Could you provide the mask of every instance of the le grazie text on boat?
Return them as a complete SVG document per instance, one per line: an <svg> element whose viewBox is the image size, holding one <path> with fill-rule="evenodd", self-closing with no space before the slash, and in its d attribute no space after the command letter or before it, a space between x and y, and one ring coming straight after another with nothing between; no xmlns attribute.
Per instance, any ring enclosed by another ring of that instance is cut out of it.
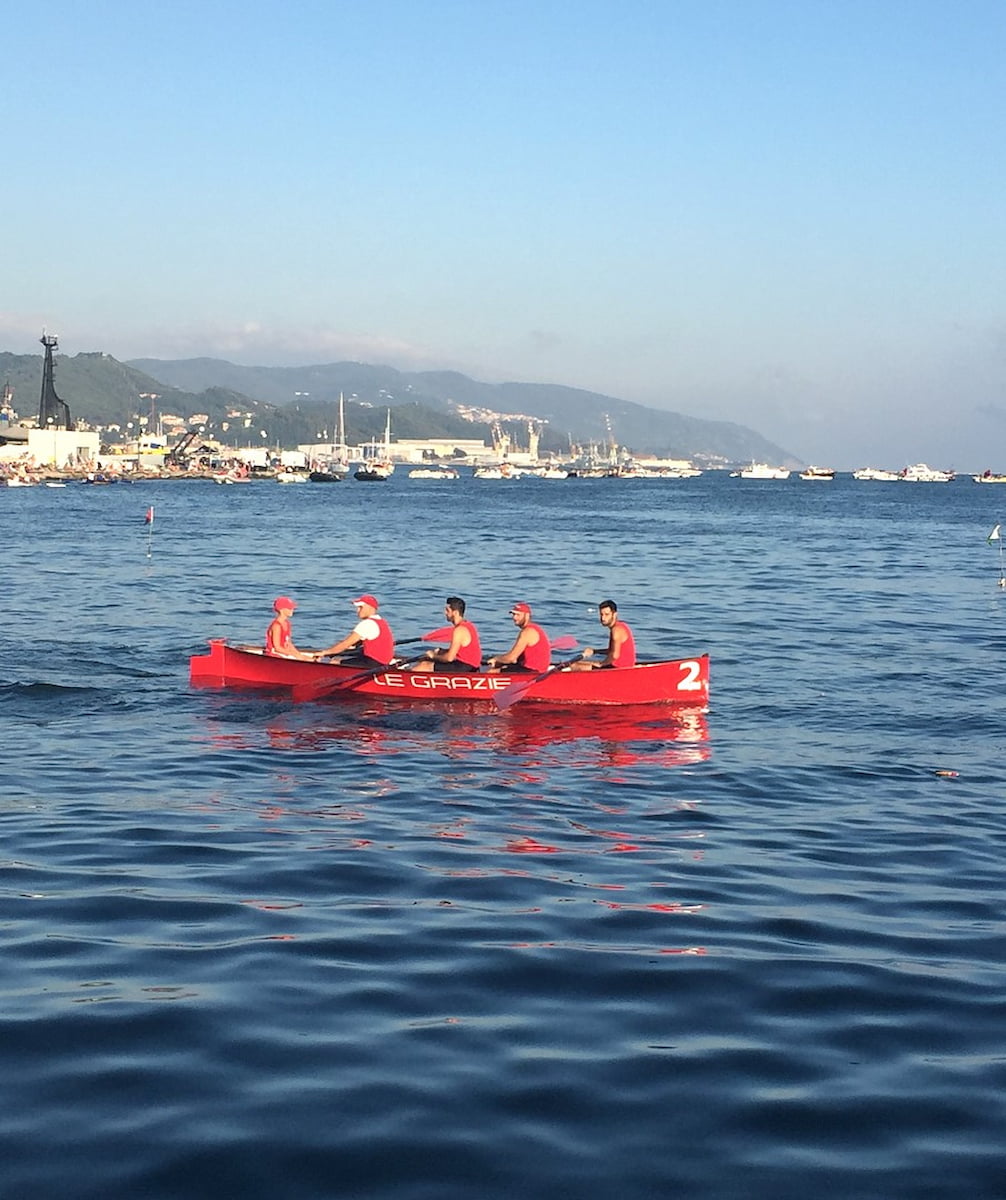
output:
<svg viewBox="0 0 1006 1200"><path fill-rule="evenodd" d="M517 700L555 705L611 705L662 704L706 708L709 694L709 655L641 664L621 669L573 671L570 663L557 663L539 674L474 672L454 674L421 673L395 666L361 670L360 666L298 660L267 654L257 647L229 645L225 639L210 639L209 653L190 657L190 682L193 687L223 689L265 689L290 691L295 700L377 697L390 700L480 703L504 707Z"/></svg>

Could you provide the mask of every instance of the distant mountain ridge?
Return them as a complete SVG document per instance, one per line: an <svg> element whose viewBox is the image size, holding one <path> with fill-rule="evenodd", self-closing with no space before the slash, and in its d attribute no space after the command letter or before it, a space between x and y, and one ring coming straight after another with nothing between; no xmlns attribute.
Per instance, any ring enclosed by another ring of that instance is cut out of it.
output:
<svg viewBox="0 0 1006 1200"><path fill-rule="evenodd" d="M263 444L286 446L335 439L335 415L340 392L346 396L346 439L354 445L383 435L385 407L393 407L392 436L407 439L428 437L489 440L494 418L520 445L526 445L527 419L546 421L540 444L543 452L567 453L571 443L606 445L609 435L634 453L727 462L761 461L798 466L796 457L745 426L656 410L606 395L560 385L511 382L499 384L483 383L455 371L401 372L393 368L352 362L293 367L247 367L212 358L178 360L136 359L124 363L103 352L83 352L73 356L55 355L55 386L76 419L105 427L119 425L124 435L130 422L170 412L188 421L198 415L211 435L230 445ZM9 381L14 389L14 406L23 418L33 418L38 410L43 356L0 352L0 381Z"/></svg>
<svg viewBox="0 0 1006 1200"><path fill-rule="evenodd" d="M248 396L222 384L190 391L151 376L102 352L84 352L71 357L56 354L54 368L56 391L69 405L73 419L108 429L118 426L124 438L131 422L135 433L141 421L171 414L205 426L208 435L228 445L267 444L274 448L335 439L335 405L303 395L294 404L277 405ZM394 434L404 438L435 437L447 439L489 438L489 426L483 423L473 424L439 407L434 410L410 402L397 408ZM38 413L43 356L0 352L0 378L12 384L15 410L27 420ZM385 416L382 399L380 408L348 401L345 407L347 440L355 445L384 435Z"/></svg>
<svg viewBox="0 0 1006 1200"><path fill-rule="evenodd" d="M607 443L609 421L614 440L638 454L646 452L670 457L720 459L735 462L754 460L797 466L799 459L746 426L652 409L611 396L561 385L512 382L491 385L451 371L402 372L390 367L351 362L295 367L242 366L210 357L184 360L133 359L128 365L161 382L192 393L218 386L281 408L299 401L332 405L341 393L358 403L376 407L414 405L452 415L460 405L510 417L534 417L549 422L542 447L563 450L569 441Z"/></svg>

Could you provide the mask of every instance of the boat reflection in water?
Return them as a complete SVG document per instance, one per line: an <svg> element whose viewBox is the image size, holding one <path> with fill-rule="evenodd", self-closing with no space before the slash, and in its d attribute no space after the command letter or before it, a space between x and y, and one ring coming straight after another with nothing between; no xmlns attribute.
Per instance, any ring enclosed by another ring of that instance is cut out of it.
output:
<svg viewBox="0 0 1006 1200"><path fill-rule="evenodd" d="M354 911L390 913L432 903L475 923L481 948L522 954L535 949L609 955L700 955L707 952L703 932L693 922L708 912L708 901L688 893L693 869L705 859L707 832L700 801L677 793L673 772L703 763L711 754L706 716L699 710L657 705L559 708L519 703L504 713L384 701L348 701L337 706L284 706L243 693L207 696L211 719L200 726L220 760L221 784L206 806L214 826L245 814L241 758L260 778L255 814L275 837L282 856L305 839L313 854L328 854L340 877L358 880ZM320 898L309 882L301 889L286 876L283 891L253 897L258 907L300 905L323 921L330 902L323 884ZM299 925L288 921L278 933L298 937ZM269 776L267 804L261 804L262 772ZM305 805L305 780L312 782L312 799Z"/></svg>
<svg viewBox="0 0 1006 1200"><path fill-rule="evenodd" d="M625 766L640 762L664 766L684 766L707 760L710 756L707 719L700 709L670 709L657 705L595 707L572 707L552 709L544 706L512 707L496 725L499 748L507 753L532 755L559 746L573 746L574 754L564 756L565 766L590 767L609 765Z"/></svg>
<svg viewBox="0 0 1006 1200"><path fill-rule="evenodd" d="M522 769L552 765L575 769L630 766L638 763L664 767L690 766L710 758L708 724L703 710L657 705L579 706L515 705L506 712L487 712L483 706L452 705L450 709L432 710L427 705L369 700L358 704L350 700L322 711L321 718L305 725L302 710L288 710L251 729L210 733L212 744L238 748L261 748L263 735L269 748L322 751L335 745L365 757L437 754L457 761L483 755L504 755ZM229 717L247 704L257 707L262 701L234 695L219 698Z"/></svg>

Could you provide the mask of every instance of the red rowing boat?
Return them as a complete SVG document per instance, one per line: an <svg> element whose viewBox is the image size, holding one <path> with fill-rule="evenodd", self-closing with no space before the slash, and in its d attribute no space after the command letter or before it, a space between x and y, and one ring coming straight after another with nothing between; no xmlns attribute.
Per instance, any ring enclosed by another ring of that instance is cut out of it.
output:
<svg viewBox="0 0 1006 1200"><path fill-rule="evenodd" d="M378 697L388 700L455 702L495 704L494 697L520 681L522 701L564 705L670 704L705 709L709 692L709 655L637 665L631 668L576 672L558 667L530 682L526 674L441 674L392 669L374 675L354 667L268 656L260 648L230 645L223 639L210 639L209 653L190 657L190 684L199 688L288 690L320 698Z"/></svg>

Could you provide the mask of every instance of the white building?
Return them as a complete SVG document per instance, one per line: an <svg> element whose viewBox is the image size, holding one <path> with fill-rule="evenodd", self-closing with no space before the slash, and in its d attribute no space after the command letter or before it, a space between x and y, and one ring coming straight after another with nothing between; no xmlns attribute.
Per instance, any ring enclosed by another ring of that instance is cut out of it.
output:
<svg viewBox="0 0 1006 1200"><path fill-rule="evenodd" d="M49 464L61 470L85 466L93 466L99 456L100 438L97 432L47 428L43 429L31 429L28 434L27 447L28 454L39 464Z"/></svg>

